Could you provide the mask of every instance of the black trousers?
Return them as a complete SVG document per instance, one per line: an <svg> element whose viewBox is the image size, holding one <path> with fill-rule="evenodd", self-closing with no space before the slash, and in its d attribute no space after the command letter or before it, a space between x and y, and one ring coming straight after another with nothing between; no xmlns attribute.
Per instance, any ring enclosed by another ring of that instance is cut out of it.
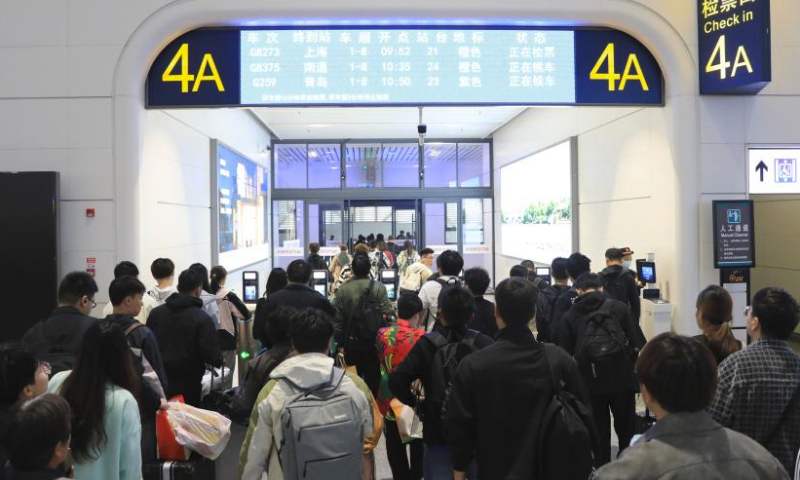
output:
<svg viewBox="0 0 800 480"><path fill-rule="evenodd" d="M421 480L423 476L423 462L424 446L421 440L416 440L408 444L403 444L398 430L397 422L386 419L384 423L387 455L394 480ZM408 445L410 452L410 465L406 447Z"/></svg>
<svg viewBox="0 0 800 480"><path fill-rule="evenodd" d="M599 439L599 455L596 462L598 467L611 461L610 418L610 412L614 414L614 427L619 440L619 448L620 452L629 446L634 433L635 413L635 394L627 392L608 395L591 395L592 408Z"/></svg>
<svg viewBox="0 0 800 480"><path fill-rule="evenodd" d="M345 361L350 366L355 366L358 374L365 382L374 396L377 397L379 389L381 377L377 348L376 346L368 346L352 345L345 348Z"/></svg>

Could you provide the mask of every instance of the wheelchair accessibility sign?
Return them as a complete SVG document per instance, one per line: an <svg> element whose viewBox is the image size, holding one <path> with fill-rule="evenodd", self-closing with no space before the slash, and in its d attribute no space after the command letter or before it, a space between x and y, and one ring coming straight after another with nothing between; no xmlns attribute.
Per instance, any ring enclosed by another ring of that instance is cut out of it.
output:
<svg viewBox="0 0 800 480"><path fill-rule="evenodd" d="M775 159L775 169L776 183L797 183L797 158L783 158L781 159Z"/></svg>
<svg viewBox="0 0 800 480"><path fill-rule="evenodd" d="M800 147L775 149L767 148L751 148L748 152L748 194L800 194L800 182L798 178L798 159L800 159Z"/></svg>

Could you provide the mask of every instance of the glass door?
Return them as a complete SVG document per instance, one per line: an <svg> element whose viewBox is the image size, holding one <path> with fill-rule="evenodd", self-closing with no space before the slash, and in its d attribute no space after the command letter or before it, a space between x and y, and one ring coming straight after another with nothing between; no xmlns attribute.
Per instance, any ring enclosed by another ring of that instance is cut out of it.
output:
<svg viewBox="0 0 800 480"><path fill-rule="evenodd" d="M339 244L346 241L344 229L343 212L343 202L339 201L307 201L308 236L307 244L316 243L320 245L320 255L325 257L326 261L330 262L331 258L339 253Z"/></svg>
<svg viewBox="0 0 800 480"><path fill-rule="evenodd" d="M455 250L459 250L459 238L458 233L459 221L458 217L459 209L459 205L457 200L425 200L423 207L424 214L422 219L423 231L423 241L420 248L432 248L437 256L438 255L448 249Z"/></svg>
<svg viewBox="0 0 800 480"><path fill-rule="evenodd" d="M305 224L304 220L305 216L304 206L305 202L301 200L275 200L273 204L273 233L274 267L286 268L293 260L305 257L305 249L304 240Z"/></svg>

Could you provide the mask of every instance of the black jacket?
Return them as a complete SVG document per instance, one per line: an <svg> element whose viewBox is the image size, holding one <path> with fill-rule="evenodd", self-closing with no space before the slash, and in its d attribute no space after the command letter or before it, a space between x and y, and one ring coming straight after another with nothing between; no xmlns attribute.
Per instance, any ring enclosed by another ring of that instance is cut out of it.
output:
<svg viewBox="0 0 800 480"><path fill-rule="evenodd" d="M625 334L627 338L633 354L628 370L619 374L630 378L629 387L634 392L637 388L633 372L633 367L636 355L646 342L643 334L638 324L633 318L630 308L624 303L609 298L601 292L594 291L584 294L576 299L571 309L564 315L559 333L558 345L567 351L570 355L574 355L578 337L579 326L594 312L600 309L604 302L612 302L610 313L617 321Z"/></svg>
<svg viewBox="0 0 800 480"><path fill-rule="evenodd" d="M49 363L52 368L53 375L59 372L72 369L79 346L84 334L98 319L83 315L77 308L70 306L56 308L49 318L36 324L28 330L22 338L22 342L29 347L38 358Z"/></svg>
<svg viewBox="0 0 800 480"><path fill-rule="evenodd" d="M554 343L558 343L558 337L562 324L563 317L571 308L575 299L578 297L578 292L572 286L559 295L554 305L550 327L550 341Z"/></svg>
<svg viewBox="0 0 800 480"><path fill-rule="evenodd" d="M522 451L521 441L533 426L533 422L542 415L554 392L553 377L561 379L564 389L575 394L589 407L588 397L575 363L564 351L555 346L538 343L527 326L521 328L506 328L500 331L495 343L466 357L459 365L446 417L449 444L451 448L454 469L464 471L474 452L477 458L479 479L503 479L509 477L510 469L521 457L530 456L534 452ZM514 470L514 478L535 478L535 472L521 472ZM545 349L552 350L549 357L551 372L545 363ZM533 465L540 459L533 459Z"/></svg>
<svg viewBox="0 0 800 480"><path fill-rule="evenodd" d="M4 446L5 439L8 434L8 430L10 429L13 416L13 405L0 405L0 480L6 480L9 472L6 471L6 465L8 458Z"/></svg>
<svg viewBox="0 0 800 480"><path fill-rule="evenodd" d="M417 405L416 397L411 391L411 383L420 378L423 387L429 383L433 359L436 352L436 345L429 339L427 334L414 344L404 360L389 377L389 385L392 395L401 402L412 407ZM428 445L442 445L446 443L441 425L440 412L434 410L432 405L423 403L421 407L421 414L424 418L423 429L423 442ZM464 332L458 332L442 327L438 332L454 341L463 338ZM494 342L491 338L480 333L475 341L475 345L479 348L487 347Z"/></svg>
<svg viewBox="0 0 800 480"><path fill-rule="evenodd" d="M288 343L276 345L272 348L258 355L248 364L244 382L233 402L233 417L239 419L248 420L253 409L259 393L269 380L270 373L289 356L292 346Z"/></svg>
<svg viewBox="0 0 800 480"><path fill-rule="evenodd" d="M165 304L151 310L147 325L154 333L160 349L167 378L170 380L168 392L169 396L181 393L192 398L186 398L186 402L193 405L195 400L199 403L199 393L203 376L206 369L205 365L210 364L215 367L221 367L223 363L222 353L219 346L215 326L210 316L202 310L202 299L183 293L176 293L167 298Z"/></svg>
<svg viewBox="0 0 800 480"><path fill-rule="evenodd" d="M473 320L468 324L468 328L478 331L490 337L495 338L498 332L498 328L496 322L493 303L483 298L483 296L475 296L475 308Z"/></svg>
<svg viewBox="0 0 800 480"><path fill-rule="evenodd" d="M60 480L58 479L67 480L66 475L60 470L62 469L56 470L46 468L30 471L18 471L9 465L5 470L5 476L2 476L2 472L0 472L0 478L7 480Z"/></svg>
<svg viewBox="0 0 800 480"><path fill-rule="evenodd" d="M312 253L308 256L307 261L311 266L313 270L328 270L328 266L324 258L317 253Z"/></svg>
<svg viewBox="0 0 800 480"><path fill-rule="evenodd" d="M307 285L289 284L283 289L272 294L266 298L261 306L257 308L253 326L253 336L257 339L261 341L262 345L268 346L270 343L266 330L267 318L271 312L280 306L286 306L298 309L309 308L316 308L335 318L336 312L326 297Z"/></svg>
<svg viewBox="0 0 800 480"><path fill-rule="evenodd" d="M610 265L600 273L604 278L606 285L605 291L612 298L627 304L631 309L634 319L638 322L640 318L641 310L638 285L637 284L635 273L622 265Z"/></svg>

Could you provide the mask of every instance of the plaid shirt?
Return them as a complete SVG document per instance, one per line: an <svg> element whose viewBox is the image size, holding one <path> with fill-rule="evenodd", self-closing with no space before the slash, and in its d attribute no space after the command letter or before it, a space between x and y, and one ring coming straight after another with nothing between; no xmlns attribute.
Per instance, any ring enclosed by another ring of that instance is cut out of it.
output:
<svg viewBox="0 0 800 480"><path fill-rule="evenodd" d="M800 401L789 413L783 425L777 426L800 383L800 357L791 350L786 341L763 339L757 341L744 350L732 354L718 367L719 383L715 398L709 410L712 417L721 424L746 435L760 443L766 448L781 462L788 472L793 472L797 454L800 447ZM776 432L771 441L766 444L773 432Z"/></svg>

